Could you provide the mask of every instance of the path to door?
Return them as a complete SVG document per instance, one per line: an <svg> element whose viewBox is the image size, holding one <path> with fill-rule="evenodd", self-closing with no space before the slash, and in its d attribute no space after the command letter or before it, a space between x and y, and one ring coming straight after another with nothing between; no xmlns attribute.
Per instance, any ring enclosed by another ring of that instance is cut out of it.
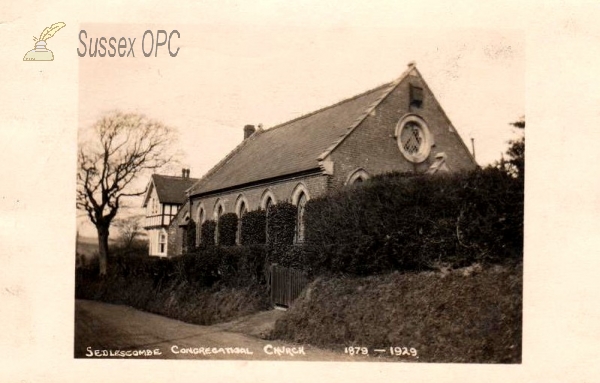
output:
<svg viewBox="0 0 600 383"><path fill-rule="evenodd" d="M134 358L147 357L161 359L225 359L268 360L341 361L378 361L376 358L359 358L344 354L342 350L336 352L276 341L270 341L246 334L255 334L260 336L260 324L277 317L278 313L262 313L226 324L207 326L194 325L137 310L130 307L83 300L77 300L75 306L75 357L80 358L110 357L117 358Z"/></svg>

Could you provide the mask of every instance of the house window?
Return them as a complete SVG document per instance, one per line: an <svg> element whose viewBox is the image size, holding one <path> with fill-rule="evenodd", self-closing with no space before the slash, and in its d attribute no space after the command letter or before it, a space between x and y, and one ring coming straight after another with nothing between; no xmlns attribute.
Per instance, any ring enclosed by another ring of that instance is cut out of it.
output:
<svg viewBox="0 0 600 383"><path fill-rule="evenodd" d="M161 254L165 254L166 250L166 233L162 232L161 232L159 236L159 253Z"/></svg>
<svg viewBox="0 0 600 383"><path fill-rule="evenodd" d="M423 88L411 85L410 88L410 106L412 107L421 108L423 103Z"/></svg>
<svg viewBox="0 0 600 383"><path fill-rule="evenodd" d="M242 219L245 214L246 214L247 210L246 204L242 199L239 205L237 215L238 215L238 219L236 235L236 242L239 246L241 243L242 223Z"/></svg>
<svg viewBox="0 0 600 383"><path fill-rule="evenodd" d="M298 198L297 207L297 211L296 234L296 242L300 243L304 241L305 237L305 211L307 199L306 195L303 191Z"/></svg>
<svg viewBox="0 0 600 383"><path fill-rule="evenodd" d="M425 122L423 119L415 115L410 115L400 120L396 127L396 138L399 149L406 159L412 162L417 163L423 162L429 155L433 144L433 139Z"/></svg>

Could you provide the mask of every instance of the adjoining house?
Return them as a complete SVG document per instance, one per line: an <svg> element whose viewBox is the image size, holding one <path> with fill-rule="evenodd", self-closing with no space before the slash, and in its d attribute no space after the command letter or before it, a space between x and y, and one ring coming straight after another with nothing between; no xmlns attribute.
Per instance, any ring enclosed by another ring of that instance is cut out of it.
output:
<svg viewBox="0 0 600 383"><path fill-rule="evenodd" d="M190 175L190 169L182 169L182 177L153 174L150 181L144 198L143 207L146 208L146 217L144 227L147 231L149 243L149 255L165 257L171 255L168 250L168 228L172 220L186 201L186 196L185 191L199 180L188 176Z"/></svg>
<svg viewBox="0 0 600 383"><path fill-rule="evenodd" d="M182 250L181 240L183 227L191 217L196 223L197 231L196 245L200 242L200 230L202 223L209 219L217 221L225 213L235 212L240 218L245 212L257 209L267 209L269 205L287 200L298 207L296 241L301 242L304 238L304 207L307 201L335 189L367 180L370 176L393 171L425 173L449 172L474 169L477 165L473 157L413 63L394 81L266 130L249 125L244 127L244 139L239 145L187 190L188 200L169 228L173 240L169 244L169 254L180 254Z"/></svg>

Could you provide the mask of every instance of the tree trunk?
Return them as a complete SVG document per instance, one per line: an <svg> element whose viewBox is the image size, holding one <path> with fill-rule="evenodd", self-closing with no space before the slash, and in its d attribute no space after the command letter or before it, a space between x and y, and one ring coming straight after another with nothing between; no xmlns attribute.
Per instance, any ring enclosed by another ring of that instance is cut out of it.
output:
<svg viewBox="0 0 600 383"><path fill-rule="evenodd" d="M99 276L105 276L107 272L107 259L109 250L108 247L109 228L101 225L97 226L99 249Z"/></svg>

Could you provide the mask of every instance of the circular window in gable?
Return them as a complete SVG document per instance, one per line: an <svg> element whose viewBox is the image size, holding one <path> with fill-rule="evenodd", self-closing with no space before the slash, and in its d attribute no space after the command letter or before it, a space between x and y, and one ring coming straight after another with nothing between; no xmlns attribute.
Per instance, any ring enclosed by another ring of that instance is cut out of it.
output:
<svg viewBox="0 0 600 383"><path fill-rule="evenodd" d="M429 155L433 144L432 138L426 123L423 119L415 115L409 115L400 120L396 127L396 138L398 146L401 152L409 161L417 163L423 162Z"/></svg>

